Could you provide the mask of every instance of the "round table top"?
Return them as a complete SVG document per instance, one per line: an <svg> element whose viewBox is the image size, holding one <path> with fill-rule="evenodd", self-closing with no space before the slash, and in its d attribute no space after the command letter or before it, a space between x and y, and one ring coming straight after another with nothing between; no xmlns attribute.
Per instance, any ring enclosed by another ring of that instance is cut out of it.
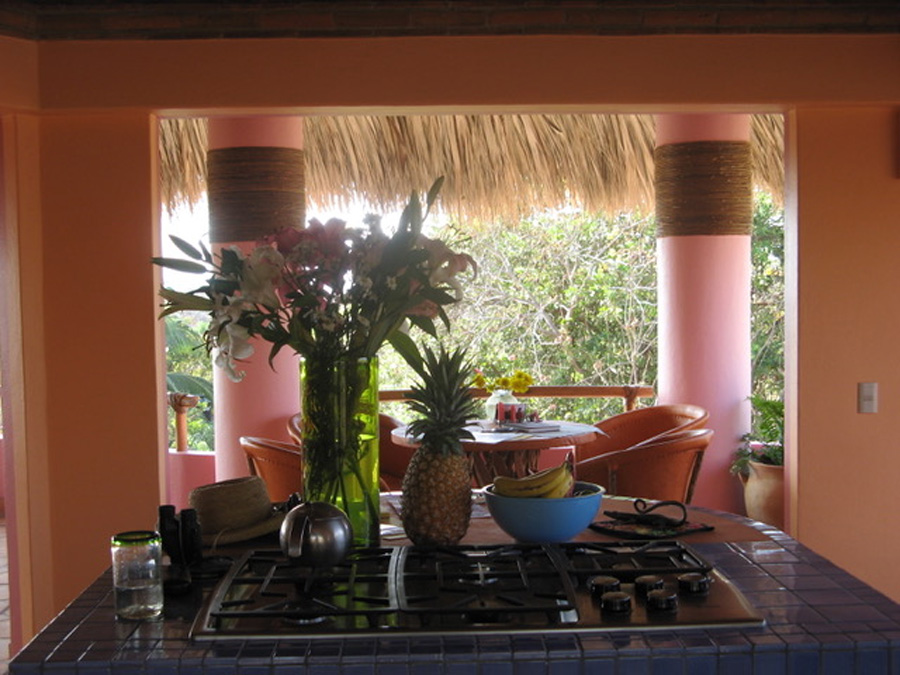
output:
<svg viewBox="0 0 900 675"><path fill-rule="evenodd" d="M570 422L549 420L542 423L547 426L547 430L485 431L477 422L466 427L473 435L474 439L463 439L463 445L468 450L483 452L500 451L504 452L534 450L573 445L577 446L589 442L602 432L593 425ZM392 430L392 440L399 445L410 447L418 446L418 440L407 435L405 426Z"/></svg>

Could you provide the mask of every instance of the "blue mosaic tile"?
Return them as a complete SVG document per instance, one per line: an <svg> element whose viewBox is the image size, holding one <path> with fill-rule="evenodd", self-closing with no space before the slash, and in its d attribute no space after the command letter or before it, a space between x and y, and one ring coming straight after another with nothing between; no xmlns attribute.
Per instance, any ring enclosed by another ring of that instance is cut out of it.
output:
<svg viewBox="0 0 900 675"><path fill-rule="evenodd" d="M854 672L855 664L854 654L848 650L834 650L822 653L821 667L820 671L821 675L843 675ZM866 670L861 672L867 673Z"/></svg>
<svg viewBox="0 0 900 675"><path fill-rule="evenodd" d="M807 563L774 563L770 564L761 564L760 568L780 580L784 577L801 576L818 576L820 573L815 566Z"/></svg>
<svg viewBox="0 0 900 675"><path fill-rule="evenodd" d="M434 675L436 666L432 663L409 663L409 671L410 675Z"/></svg>
<svg viewBox="0 0 900 675"><path fill-rule="evenodd" d="M373 675L375 671L375 666L371 663L348 664L344 663L340 668L341 675ZM379 664L377 667L379 675L386 673L390 675L408 675L408 670L406 666L395 664Z"/></svg>
<svg viewBox="0 0 900 675"><path fill-rule="evenodd" d="M541 636L535 635L511 635L513 654L514 659L539 659L546 660L547 656L547 651L545 645Z"/></svg>
<svg viewBox="0 0 900 675"><path fill-rule="evenodd" d="M838 582L828 577L823 576L819 577L811 576L794 576L780 579L779 581L785 588L797 591L798 590L829 589L843 588Z"/></svg>
<svg viewBox="0 0 900 675"><path fill-rule="evenodd" d="M682 652L684 648L684 644L675 633L666 632L664 633L654 633L647 636L646 640L648 647L652 650L654 654L663 654L677 652Z"/></svg>
<svg viewBox="0 0 900 675"><path fill-rule="evenodd" d="M621 654L628 656L640 653L647 653L649 650L643 634L634 634L614 633L612 636L612 642L616 650Z"/></svg>
<svg viewBox="0 0 900 675"><path fill-rule="evenodd" d="M817 606L817 611L823 616L830 621L836 622L841 621L871 621L886 620L886 618L877 608L866 605L858 604L852 604L848 605L833 605Z"/></svg>
<svg viewBox="0 0 900 675"><path fill-rule="evenodd" d="M269 665L257 664L247 664L238 662L235 672L238 675L270 675L271 669Z"/></svg>
<svg viewBox="0 0 900 675"><path fill-rule="evenodd" d="M112 664L110 671L111 675L144 675L144 670L140 665L121 664ZM48 667L45 672L49 674L58 673L69 673L72 671L65 669L68 667L60 666L59 670ZM204 671L215 675L224 675L224 670L214 670L212 671ZM234 673L233 665L231 672Z"/></svg>
<svg viewBox="0 0 900 675"><path fill-rule="evenodd" d="M755 592L749 591L745 591L747 599L756 609L771 607L783 607L805 604L794 593L785 589L778 589L778 590Z"/></svg>
<svg viewBox="0 0 900 675"><path fill-rule="evenodd" d="M480 675L513 675L514 671L512 662L489 662L480 664ZM429 672L424 672L420 675L433 675L434 671L433 670Z"/></svg>
<svg viewBox="0 0 900 675"><path fill-rule="evenodd" d="M744 549L744 555L751 561L762 564L783 563L799 563L802 561L795 554L774 543L768 542L749 542L750 546ZM752 544L759 544L759 546L752 546Z"/></svg>
<svg viewBox="0 0 900 675"><path fill-rule="evenodd" d="M346 642L343 646L341 652L341 659L342 663L363 662L371 662L376 654L376 641L373 639L360 639Z"/></svg>
<svg viewBox="0 0 900 675"><path fill-rule="evenodd" d="M431 662L443 659L443 648L440 638L427 637L413 639L410 644L410 658L419 661L426 660Z"/></svg>
<svg viewBox="0 0 900 675"><path fill-rule="evenodd" d="M246 662L255 661L270 661L273 657L276 644L273 642L264 641L266 642L249 642L243 645L241 650L239 659Z"/></svg>
<svg viewBox="0 0 900 675"><path fill-rule="evenodd" d="M789 607L775 607L761 608L760 613L762 614L769 626L773 628L779 624L786 624L793 625L813 623L820 623L825 621L824 617L812 608L804 605L800 605Z"/></svg>
<svg viewBox="0 0 900 675"><path fill-rule="evenodd" d="M753 576L748 576L741 578L740 588L745 594L750 592L777 591L784 589L783 585L773 578L768 575L757 575Z"/></svg>
<svg viewBox="0 0 900 675"><path fill-rule="evenodd" d="M719 660L719 667L722 672L731 675L752 675L753 671L753 656L749 651L745 653L728 653L720 655Z"/></svg>
<svg viewBox="0 0 900 675"><path fill-rule="evenodd" d="M767 675L786 675L787 671L787 651L782 649L778 651L766 650L755 650L752 657L754 672Z"/></svg>
<svg viewBox="0 0 900 675"><path fill-rule="evenodd" d="M680 657L670 656L654 657L650 662L650 675L682 675L684 668L684 660Z"/></svg>
<svg viewBox="0 0 900 675"><path fill-rule="evenodd" d="M379 662L384 661L392 662L405 661L409 661L410 651L410 641L407 639L380 639L377 643L372 645L374 651L377 646L377 659ZM345 647L344 657L346 661L347 654L346 646Z"/></svg>
<svg viewBox="0 0 900 675"><path fill-rule="evenodd" d="M111 675L111 669L108 664L91 664L79 663L77 671L78 675ZM151 675L178 675L178 667L173 671L170 670L164 673L158 671L155 665L149 664L147 672Z"/></svg>
<svg viewBox="0 0 900 675"><path fill-rule="evenodd" d="M573 659L563 659L561 660L551 660L547 665L547 675L581 675L581 661Z"/></svg>
<svg viewBox="0 0 900 675"><path fill-rule="evenodd" d="M505 635L491 635L480 637L477 642L479 660L489 659L492 660L512 660L512 643L510 637Z"/></svg>
<svg viewBox="0 0 900 675"><path fill-rule="evenodd" d="M385 664L379 663L376 672L380 675L409 675L409 666L403 663L391 663Z"/></svg>
<svg viewBox="0 0 900 675"><path fill-rule="evenodd" d="M817 650L795 649L787 651L788 670L792 673L817 673L820 663L820 652Z"/></svg>
<svg viewBox="0 0 900 675"><path fill-rule="evenodd" d="M272 675L308 675L308 669L302 665L280 664L274 664L272 671ZM192 673L188 674L184 673L180 675L195 675Z"/></svg>
<svg viewBox="0 0 900 675"><path fill-rule="evenodd" d="M314 642L310 643L307 655L307 661L310 665L314 664L318 667L326 664L338 662L342 653L342 647L339 643L323 642Z"/></svg>
<svg viewBox="0 0 900 675"><path fill-rule="evenodd" d="M475 639L471 637L447 637L442 640L443 651L447 659L463 659L469 661L473 661L477 652L477 645Z"/></svg>
<svg viewBox="0 0 900 675"><path fill-rule="evenodd" d="M828 632L817 627L813 627L811 633L822 646L823 649L839 649L854 645L853 639L845 633L836 631Z"/></svg>
<svg viewBox="0 0 900 675"><path fill-rule="evenodd" d="M180 671L180 664L176 661L158 661L154 660L147 663L147 671L155 675L179 675ZM80 662L78 668L78 674L82 675L84 663Z"/></svg>
<svg viewBox="0 0 900 675"><path fill-rule="evenodd" d="M718 662L717 657L706 655L698 655L690 654L685 662L684 669L685 675L716 675L718 671Z"/></svg>
<svg viewBox="0 0 900 675"><path fill-rule="evenodd" d="M679 635L679 639L686 649L691 654L716 653L718 650L712 639L704 632L691 631Z"/></svg>
<svg viewBox="0 0 900 675"><path fill-rule="evenodd" d="M285 641L287 642L279 642L275 650L273 657L276 661L278 660L291 659L297 661L301 661L305 659L309 650L309 643L303 642Z"/></svg>
<svg viewBox="0 0 900 675"><path fill-rule="evenodd" d="M613 658L603 659L589 658L584 660L584 673L590 673L590 675L616 675L616 662Z"/></svg>
<svg viewBox="0 0 900 675"><path fill-rule="evenodd" d="M212 661L217 659L222 660L234 660L240 652L242 645L240 642L226 642L220 641L212 644L211 648L207 656L207 661Z"/></svg>
<svg viewBox="0 0 900 675"><path fill-rule="evenodd" d="M645 656L641 657L619 657L617 671L618 675L647 675L650 671L651 660ZM677 670L670 675L677 675Z"/></svg>
<svg viewBox="0 0 900 675"><path fill-rule="evenodd" d="M306 672L312 675L337 675L342 675L340 666L332 664L316 664L318 665L306 667Z"/></svg>
<svg viewBox="0 0 900 675"><path fill-rule="evenodd" d="M719 651L723 653L738 652L747 652L751 649L751 644L747 638L742 634L738 633L722 633L721 635L717 635L715 641L719 647Z"/></svg>
<svg viewBox="0 0 900 675"><path fill-rule="evenodd" d="M869 629L868 624L861 622L855 622L845 621L833 624L842 632L850 634L851 633L866 633Z"/></svg>
<svg viewBox="0 0 900 675"><path fill-rule="evenodd" d="M580 656L580 651L578 642L574 635L556 634L544 635L544 643L549 659L559 659L568 657L575 658Z"/></svg>
<svg viewBox="0 0 900 675"><path fill-rule="evenodd" d="M212 664L206 663L203 667L203 675L225 675L229 672L233 674L236 669L234 663L228 664L223 663L221 664ZM113 673L117 672L115 667Z"/></svg>
<svg viewBox="0 0 900 675"><path fill-rule="evenodd" d="M588 635L582 635L578 636L582 651L587 656L604 656L616 654L616 647L611 637L607 635L592 634Z"/></svg>
<svg viewBox="0 0 900 675"><path fill-rule="evenodd" d="M879 635L868 632L863 632L859 633L852 633L848 636L853 640L857 647L868 650L877 649L882 650L887 648L887 641Z"/></svg>
<svg viewBox="0 0 900 675"><path fill-rule="evenodd" d="M860 602L857 596L852 593L840 588L835 588L831 589L815 589L811 590L801 589L794 589L795 595L808 604L822 605L847 604L856 604Z"/></svg>
<svg viewBox="0 0 900 675"><path fill-rule="evenodd" d="M547 662L543 660L519 660L514 663L513 672L516 675L546 675L547 671ZM476 670L469 671L469 675L473 675L478 672L476 666Z"/></svg>

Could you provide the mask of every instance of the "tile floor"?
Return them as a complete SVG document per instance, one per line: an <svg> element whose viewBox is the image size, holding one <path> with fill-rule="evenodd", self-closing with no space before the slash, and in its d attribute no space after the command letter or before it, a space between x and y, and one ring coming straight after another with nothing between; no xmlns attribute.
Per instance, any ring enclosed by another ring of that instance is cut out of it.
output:
<svg viewBox="0 0 900 675"><path fill-rule="evenodd" d="M6 534L6 521L0 514L0 673L8 673L10 629L9 594L9 573Z"/></svg>

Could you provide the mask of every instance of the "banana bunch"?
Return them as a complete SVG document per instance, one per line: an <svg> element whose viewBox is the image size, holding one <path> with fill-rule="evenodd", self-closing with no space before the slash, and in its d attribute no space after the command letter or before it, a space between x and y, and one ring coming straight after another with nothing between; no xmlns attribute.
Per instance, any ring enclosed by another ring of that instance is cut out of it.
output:
<svg viewBox="0 0 900 675"><path fill-rule="evenodd" d="M569 495L574 485L574 476L569 462L564 462L558 466L521 478L516 478L505 476L498 476L494 478L493 489L496 494L509 497L546 498L561 498Z"/></svg>

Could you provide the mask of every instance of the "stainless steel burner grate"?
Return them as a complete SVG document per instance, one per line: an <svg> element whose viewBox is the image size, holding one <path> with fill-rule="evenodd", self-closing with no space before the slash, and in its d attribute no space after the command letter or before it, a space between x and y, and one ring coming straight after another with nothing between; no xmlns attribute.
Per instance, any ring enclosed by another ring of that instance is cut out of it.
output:
<svg viewBox="0 0 900 675"><path fill-rule="evenodd" d="M290 564L278 551L253 551L240 558L211 594L193 625L192 636L196 639L299 637L338 637L458 633L630 630L727 625L762 625L762 620L734 586L691 549L678 542L628 542L612 544L572 543L553 545L525 544L436 548L398 547L355 550L341 565L318 569ZM595 580L611 576L616 595L602 598ZM652 594L645 585L651 576L654 584Z"/></svg>

